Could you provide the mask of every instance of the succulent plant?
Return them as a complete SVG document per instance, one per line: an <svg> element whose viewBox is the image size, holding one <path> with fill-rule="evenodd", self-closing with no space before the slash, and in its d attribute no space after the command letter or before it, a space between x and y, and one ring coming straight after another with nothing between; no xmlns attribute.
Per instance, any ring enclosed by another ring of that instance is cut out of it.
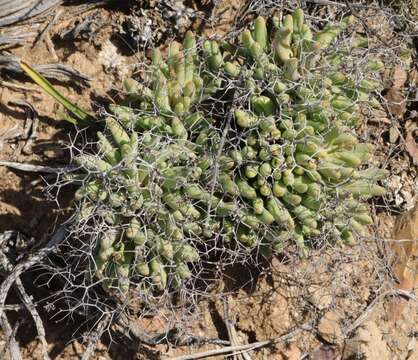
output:
<svg viewBox="0 0 418 360"><path fill-rule="evenodd" d="M144 84L131 79L126 82L126 98L123 105L110 105L112 115L106 118L106 131L98 133L97 150L92 154L81 153L75 159L85 174L75 196L80 209L74 219L75 224L92 224L95 252L92 270L108 289L128 290L130 285L141 284L162 290L178 286L193 275L192 264L202 261L203 254L210 254L215 240L226 248L262 249L266 252L280 251L287 240L293 241L303 250L321 237L351 243L363 226L372 222L365 199L384 194L384 189L375 183L386 176L386 171L362 166L371 154L372 146L359 141L354 130L361 123L360 105L374 105L369 93L379 87L372 75L383 66L379 61L369 61L359 65L364 78L358 80L346 70L345 56L355 47L367 45L362 37L355 37L348 48L335 50L332 44L353 19L347 18L337 25L329 25L314 33L305 22L303 12L298 10L280 20L271 18L271 32L262 16L256 19L252 30L243 31L238 44L206 40L200 50L192 33L187 32L183 45L171 42L166 59L155 49L149 70L150 80Z"/></svg>

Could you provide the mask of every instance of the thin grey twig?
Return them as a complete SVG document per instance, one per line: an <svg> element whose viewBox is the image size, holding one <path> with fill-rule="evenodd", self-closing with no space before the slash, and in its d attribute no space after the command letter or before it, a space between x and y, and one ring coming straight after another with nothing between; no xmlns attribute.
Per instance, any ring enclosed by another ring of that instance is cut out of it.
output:
<svg viewBox="0 0 418 360"><path fill-rule="evenodd" d="M319 5L321 5L328 6L328 5L332 6L347 7L347 4L333 1L327 0L304 0L305 2L312 3ZM354 3L355 4L350 4L351 7L356 8L364 9L379 10L379 8L377 7L365 5L364 4Z"/></svg>
<svg viewBox="0 0 418 360"><path fill-rule="evenodd" d="M24 131L22 137L23 139L27 140L30 138L36 138L37 134L37 130L39 123L38 113L33 105L28 102L21 100L15 100L13 101L9 101L8 105L10 105L24 108L26 113L26 122L24 126Z"/></svg>
<svg viewBox="0 0 418 360"><path fill-rule="evenodd" d="M234 322L230 319L229 312L229 302L227 297L226 297L223 302L224 306L224 321L227 328L228 334L229 339L232 346L239 346L240 343L237 332L235 328ZM251 356L246 352L242 352L241 354L238 354L234 352L233 355L234 360L240 359L245 360L252 360Z"/></svg>
<svg viewBox="0 0 418 360"><path fill-rule="evenodd" d="M234 346L238 345L238 342L234 341L237 340L234 338L232 330L233 324L230 318L229 317L229 307L228 298L223 299L224 311L224 320L226 328L227 328L228 336L232 346ZM233 356L233 360L237 360L237 356L235 352L231 355Z"/></svg>
<svg viewBox="0 0 418 360"><path fill-rule="evenodd" d="M0 316L3 316L4 312L4 305L8 294L11 287L22 273L41 261L45 257L52 251L56 248L56 246L64 240L67 234L66 228L62 225L55 233L49 242L45 246L21 261L14 267L12 271L8 276L3 282L0 287Z"/></svg>
<svg viewBox="0 0 418 360"><path fill-rule="evenodd" d="M132 335L136 337L140 342L149 345L157 345L163 343L170 336L170 332L158 333L150 334L143 330L137 323L129 321L122 316L118 318L116 325L120 328L120 331L129 337ZM175 344L177 346L187 346L193 344L203 345L203 344L226 345L230 345L230 342L223 340L214 338L214 339L191 336L183 337L180 339L175 338L176 334L171 335L170 342Z"/></svg>
<svg viewBox="0 0 418 360"><path fill-rule="evenodd" d="M17 124L13 127L8 129L0 135L0 140L3 141L10 141L21 137L22 136L22 132L19 128Z"/></svg>
<svg viewBox="0 0 418 360"><path fill-rule="evenodd" d="M37 34L33 32L29 32L23 31L25 32L14 31L16 32L11 32L3 34L0 35L0 47L3 49L10 47L13 47L17 45L22 45L26 42L29 37L33 37Z"/></svg>
<svg viewBox="0 0 418 360"><path fill-rule="evenodd" d="M34 91L35 92L39 92L41 91L40 88L27 85L22 85L16 84L9 82L1 80L0 81L0 85L11 89L26 92L30 92Z"/></svg>
<svg viewBox="0 0 418 360"><path fill-rule="evenodd" d="M20 278L16 278L16 285L21 295L22 299L31 315L34 321L36 329L38 334L38 338L41 342L42 354L44 360L50 360L48 353L48 345L46 339L46 335L42 320L34 304L33 303L31 297L27 293Z"/></svg>
<svg viewBox="0 0 418 360"><path fill-rule="evenodd" d="M272 345L276 343L289 340L298 334L304 331L312 330L313 324L312 320L311 321L298 328L293 331L283 335L267 340L256 342L250 344L234 346L230 346L219 349L216 349L198 353L187 355L171 358L164 358L167 360L192 360L205 358L212 357L218 355L229 354L233 352L242 352L255 350L267 346Z"/></svg>
<svg viewBox="0 0 418 360"><path fill-rule="evenodd" d="M15 162L5 161L0 161L0 166L4 166L18 170L22 171L31 172L49 173L56 174L66 172L71 168L65 167L67 168L54 168L46 166L28 164Z"/></svg>
<svg viewBox="0 0 418 360"><path fill-rule="evenodd" d="M48 353L48 348L45 331L42 320L31 298L26 291L20 277L17 277L16 282L16 286L21 297L21 298L32 317L36 327L39 339L41 343L43 360L50 360ZM6 255L0 250L0 254L3 267L10 271L12 269L12 265L9 261Z"/></svg>
<svg viewBox="0 0 418 360"><path fill-rule="evenodd" d="M106 328L108 326L110 319L110 315L106 313L98 323L93 332L91 333L89 337L89 341L85 351L81 359L82 360L89 360L92 355L93 355L95 350L97 346L97 344Z"/></svg>
<svg viewBox="0 0 418 360"><path fill-rule="evenodd" d="M222 136L220 141L219 148L217 152L215 161L214 165L213 176L211 182L211 186L210 193L212 197L215 190L216 182L219 172L219 163L222 152L225 144L226 138L230 130L233 113L235 109L236 103L236 94L234 93L232 102L228 110L227 118L225 126L222 132ZM207 213L210 213L211 209L212 202L209 200Z"/></svg>
<svg viewBox="0 0 418 360"><path fill-rule="evenodd" d="M381 301L388 296L398 296L405 297L416 302L417 300L416 296L412 293L399 289L393 289L395 290L390 290L383 293L378 296L371 302L360 316L349 326L344 330L345 334L349 334L358 328L369 316L373 310L378 304Z"/></svg>
<svg viewBox="0 0 418 360"><path fill-rule="evenodd" d="M62 15L63 11L62 9L57 9L52 19L47 24L44 28L39 34L35 40L32 46L32 48L34 48L38 42L42 41L45 36L49 31L51 29L52 25L56 23L61 15Z"/></svg>
<svg viewBox="0 0 418 360"><path fill-rule="evenodd" d="M39 125L39 119L38 114L36 110L33 105L25 101L19 100L9 102L10 106L11 105L19 106L24 108L26 113L26 122L25 122L23 134L21 135L21 139L26 140L22 150L25 154L30 154L32 151L32 147L34 139L36 139L37 135L37 129Z"/></svg>

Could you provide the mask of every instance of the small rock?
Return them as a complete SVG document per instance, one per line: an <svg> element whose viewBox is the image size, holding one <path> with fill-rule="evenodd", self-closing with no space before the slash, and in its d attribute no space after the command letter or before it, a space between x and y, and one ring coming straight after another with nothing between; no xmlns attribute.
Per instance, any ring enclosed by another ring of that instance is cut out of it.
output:
<svg viewBox="0 0 418 360"><path fill-rule="evenodd" d="M330 343L338 343L342 341L343 335L340 323L341 317L337 311L331 311L326 313L321 319L318 325L318 330L320 334L324 339Z"/></svg>

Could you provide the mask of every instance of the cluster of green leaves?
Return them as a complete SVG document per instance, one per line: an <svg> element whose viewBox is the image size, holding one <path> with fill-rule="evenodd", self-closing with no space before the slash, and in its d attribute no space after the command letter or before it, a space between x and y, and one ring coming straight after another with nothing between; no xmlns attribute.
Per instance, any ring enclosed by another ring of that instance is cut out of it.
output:
<svg viewBox="0 0 418 360"><path fill-rule="evenodd" d="M371 154L372 146L359 141L353 129L360 124L359 105L374 105L369 93L379 88L372 75L383 66L379 61L366 61L360 66L363 78L359 80L344 70L345 61L352 48L367 46L367 39L356 36L349 47L335 49L332 44L353 19L347 18L337 25L327 25L315 34L305 22L303 11L297 10L280 20L273 18L269 29L263 16L256 19L252 30L243 30L238 44L206 40L199 52L193 33L187 32L183 45L171 42L166 59L155 49L150 69L151 79L147 86L132 80L126 81L127 97L124 105L110 105L113 116L106 119L106 131L98 133L97 153L80 155L75 159L84 172L82 185L75 195L80 211L74 221L79 224L87 223L102 224L95 235L95 260L91 268L108 289L128 290L131 284L146 284L145 288L177 287L192 276L191 264L199 262L215 248L242 249L260 248L266 253L280 251L286 242L293 241L303 250L317 239L352 242L363 226L372 222L364 198L384 194L384 189L375 183L386 176L386 171L362 166Z"/></svg>

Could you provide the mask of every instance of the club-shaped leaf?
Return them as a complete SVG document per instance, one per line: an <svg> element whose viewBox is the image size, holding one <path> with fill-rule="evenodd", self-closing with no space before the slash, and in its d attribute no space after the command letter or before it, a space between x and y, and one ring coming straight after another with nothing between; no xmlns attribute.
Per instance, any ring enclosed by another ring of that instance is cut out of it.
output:
<svg viewBox="0 0 418 360"><path fill-rule="evenodd" d="M20 61L20 65L23 71L36 83L45 90L48 94L52 96L77 118L80 121L76 121L76 124L83 125L93 125L94 117L89 114L75 104L73 103L60 93L56 89L52 84L34 69L24 61Z"/></svg>

